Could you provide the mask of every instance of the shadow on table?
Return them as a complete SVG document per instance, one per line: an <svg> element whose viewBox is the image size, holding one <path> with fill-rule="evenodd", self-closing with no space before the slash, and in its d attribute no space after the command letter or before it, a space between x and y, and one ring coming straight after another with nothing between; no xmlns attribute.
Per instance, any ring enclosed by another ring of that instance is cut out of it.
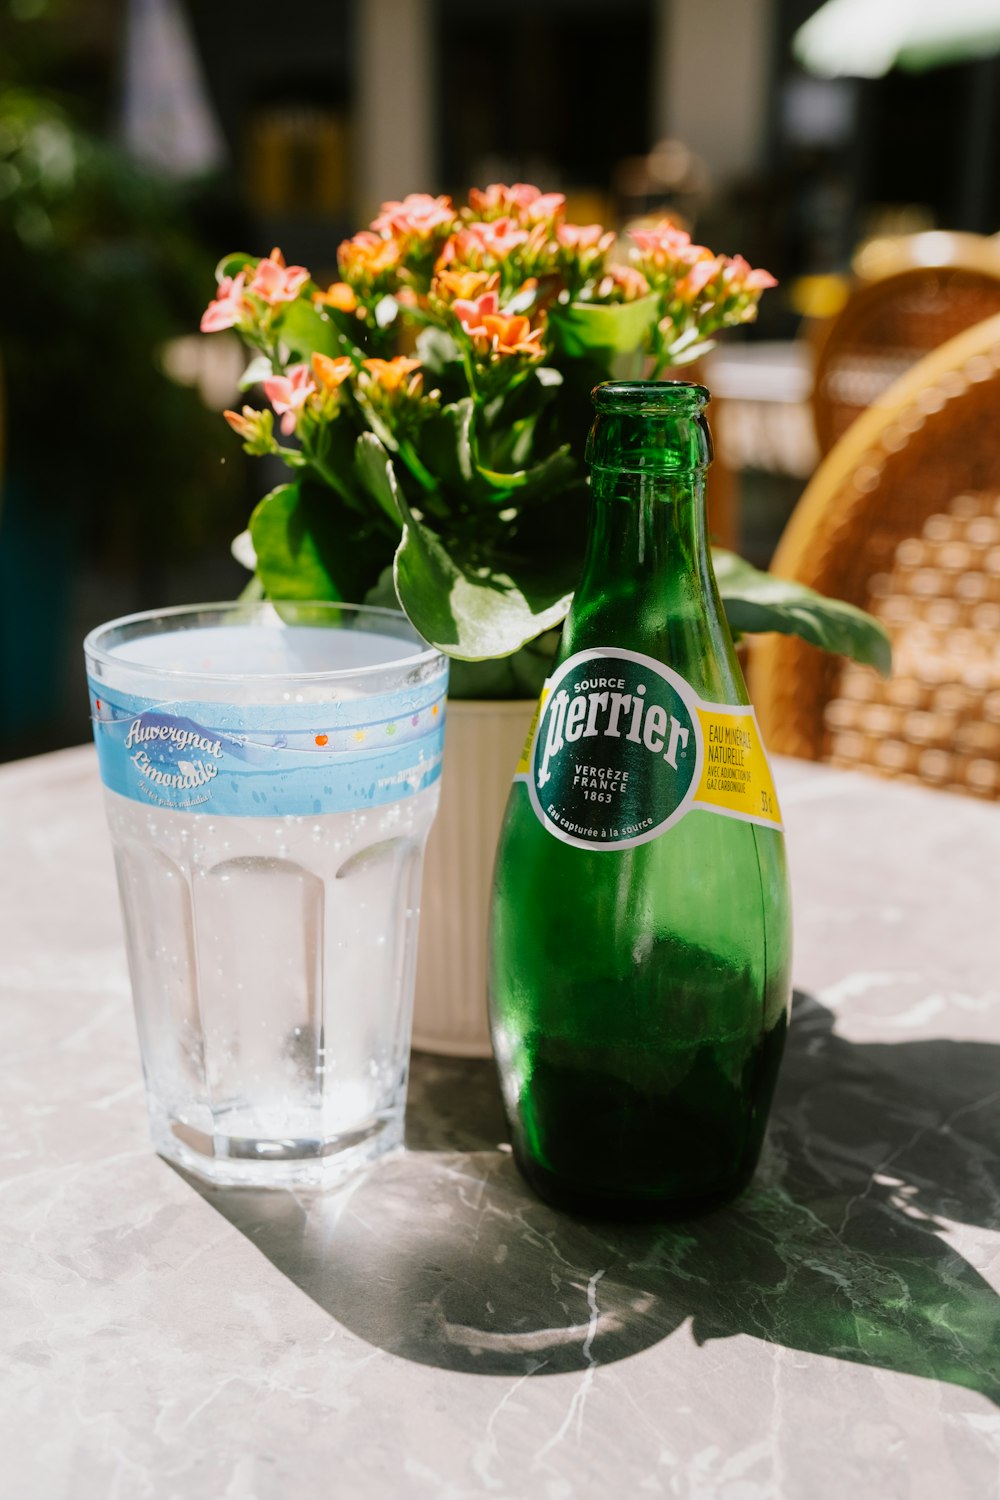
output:
<svg viewBox="0 0 1000 1500"><path fill-rule="evenodd" d="M694 1222L643 1228L576 1221L547 1208L523 1188L509 1153L492 1064L415 1057L406 1151L331 1195L302 1195L197 1187L206 1199L326 1311L364 1340L404 1358L453 1370L487 1374L560 1373L623 1359L660 1342L689 1320L697 1343L742 1334L793 1349L954 1383L1000 1401L1000 1297L940 1235L940 1218L997 1229L1000 1219L995 1150L1000 1047L944 1039L861 1046L835 1035L829 1010L799 995L764 1160L752 1187L736 1205Z"/></svg>

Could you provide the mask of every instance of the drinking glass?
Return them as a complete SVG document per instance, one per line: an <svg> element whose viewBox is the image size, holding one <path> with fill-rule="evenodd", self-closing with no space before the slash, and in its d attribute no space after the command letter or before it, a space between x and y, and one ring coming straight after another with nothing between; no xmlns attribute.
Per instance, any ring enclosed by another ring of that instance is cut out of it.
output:
<svg viewBox="0 0 1000 1500"><path fill-rule="evenodd" d="M396 611L338 604L264 603L177 608L118 619L91 632L85 643L93 724L117 872L153 1140L160 1154L216 1184L324 1186L402 1141L423 851L438 803L448 664Z"/></svg>

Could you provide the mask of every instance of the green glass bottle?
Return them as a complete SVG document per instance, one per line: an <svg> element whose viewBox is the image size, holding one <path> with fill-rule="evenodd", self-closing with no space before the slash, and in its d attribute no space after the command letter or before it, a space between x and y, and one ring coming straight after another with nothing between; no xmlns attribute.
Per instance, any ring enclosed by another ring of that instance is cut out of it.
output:
<svg viewBox="0 0 1000 1500"><path fill-rule="evenodd" d="M571 1210L624 1217L667 1217L722 1203L745 1187L756 1166L783 1045L790 997L790 907L782 828L771 777L717 590L706 540L703 475L712 457L703 386L668 382L609 382L594 390L597 417L590 433L592 520L584 571L510 796L498 848L491 917L490 1023L517 1162L525 1178L545 1199Z"/></svg>

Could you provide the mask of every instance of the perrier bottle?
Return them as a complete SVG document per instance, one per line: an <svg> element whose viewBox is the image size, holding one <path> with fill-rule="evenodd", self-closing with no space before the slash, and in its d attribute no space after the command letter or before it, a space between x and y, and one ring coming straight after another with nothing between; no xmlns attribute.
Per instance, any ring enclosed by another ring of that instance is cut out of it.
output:
<svg viewBox="0 0 1000 1500"><path fill-rule="evenodd" d="M703 388L691 383L611 382L598 386L587 454L591 468L592 520L584 571L512 790L498 848L491 921L490 1003L493 1038L517 1161L528 1183L553 1203L583 1212L634 1217L682 1214L726 1200L747 1185L758 1158L785 1035L790 991L790 911L782 826L768 765L721 605L706 542L703 475L712 455Z"/></svg>

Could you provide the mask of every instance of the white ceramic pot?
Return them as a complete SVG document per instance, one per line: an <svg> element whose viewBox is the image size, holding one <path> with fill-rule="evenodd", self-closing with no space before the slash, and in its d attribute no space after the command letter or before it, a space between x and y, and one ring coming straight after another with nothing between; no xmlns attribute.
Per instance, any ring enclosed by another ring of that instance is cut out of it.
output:
<svg viewBox="0 0 1000 1500"><path fill-rule="evenodd" d="M531 723L535 701L449 700L440 808L429 838L424 867L412 1046L418 1049L451 1056L485 1057L491 1053L486 1006L487 917L495 849L513 775Z"/></svg>

